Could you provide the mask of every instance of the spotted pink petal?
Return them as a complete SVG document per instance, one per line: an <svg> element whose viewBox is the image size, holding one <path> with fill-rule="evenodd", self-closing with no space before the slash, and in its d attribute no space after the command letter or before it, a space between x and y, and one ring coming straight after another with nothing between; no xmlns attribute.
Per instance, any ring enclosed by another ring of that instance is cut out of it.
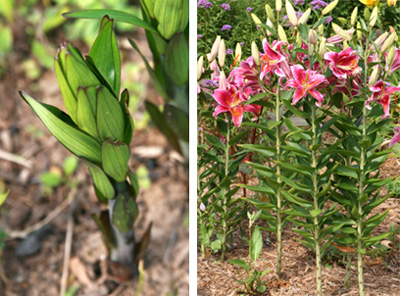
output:
<svg viewBox="0 0 400 296"><path fill-rule="evenodd" d="M215 117L219 114L224 112L228 112L230 111L229 108L224 107L220 105L216 107L214 111L213 116Z"/></svg>
<svg viewBox="0 0 400 296"><path fill-rule="evenodd" d="M322 94L314 89L310 89L309 91L308 89L308 93L315 98L318 102L315 104L319 107L320 107L322 102L323 102L324 98L323 98Z"/></svg>
<svg viewBox="0 0 400 296"><path fill-rule="evenodd" d="M240 127L241 123L243 119L243 107L235 107L230 110L231 112L234 124L236 127Z"/></svg>
<svg viewBox="0 0 400 296"><path fill-rule="evenodd" d="M213 97L218 103L218 104L227 108L228 108L232 105L233 101L233 97L231 93L229 91L221 89L216 89L215 91L214 89Z"/></svg>
<svg viewBox="0 0 400 296"><path fill-rule="evenodd" d="M292 104L293 105L294 105L301 99L307 95L307 93L305 89L301 86L299 85L296 89L293 97Z"/></svg>

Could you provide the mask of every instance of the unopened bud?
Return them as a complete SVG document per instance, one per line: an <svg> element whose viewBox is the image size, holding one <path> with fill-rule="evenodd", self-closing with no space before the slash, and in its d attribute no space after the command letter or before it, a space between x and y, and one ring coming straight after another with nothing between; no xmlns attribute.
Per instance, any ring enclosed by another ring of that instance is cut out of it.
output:
<svg viewBox="0 0 400 296"><path fill-rule="evenodd" d="M396 32L393 32L386 40L383 44L381 50L382 55L386 50L388 50L390 46L392 46L397 35Z"/></svg>
<svg viewBox="0 0 400 296"><path fill-rule="evenodd" d="M286 10L288 17L288 18L290 22L293 26L297 26L298 22L297 16L293 7L291 3L287 0L286 0L285 4Z"/></svg>
<svg viewBox="0 0 400 296"><path fill-rule="evenodd" d="M300 18L298 22L301 24L306 24L310 16L311 10L311 8L308 8Z"/></svg>
<svg viewBox="0 0 400 296"><path fill-rule="evenodd" d="M319 50L318 52L321 58L323 58L326 52L327 52L326 44L326 40L323 36L321 43L320 44Z"/></svg>
<svg viewBox="0 0 400 296"><path fill-rule="evenodd" d="M267 15L267 17L271 19L270 20L274 23L275 23L275 17L273 11L269 5L267 4L266 3L265 8Z"/></svg>
<svg viewBox="0 0 400 296"><path fill-rule="evenodd" d="M240 43L237 43L235 50L235 57L237 61L240 61L241 60L242 50Z"/></svg>
<svg viewBox="0 0 400 296"><path fill-rule="evenodd" d="M337 19L341 24L342 25L346 25L347 23L347 19L342 17L338 17Z"/></svg>
<svg viewBox="0 0 400 296"><path fill-rule="evenodd" d="M218 54L218 61L221 68L221 70L224 66L226 54L226 48L224 40L222 39L220 43Z"/></svg>
<svg viewBox="0 0 400 296"><path fill-rule="evenodd" d="M352 36L344 30L341 27L334 23L332 23L332 27L336 34L338 35L345 40L350 41L352 40Z"/></svg>
<svg viewBox="0 0 400 296"><path fill-rule="evenodd" d="M368 86L372 86L372 85L376 84L377 81L379 76L379 65L375 65L377 66L374 66L373 70L370 76L370 78L368 82Z"/></svg>
<svg viewBox="0 0 400 296"><path fill-rule="evenodd" d="M273 28L273 24L269 18L267 18L267 20L266 25L272 28ZM268 37L272 36L272 34L267 28L267 36L270 36Z"/></svg>
<svg viewBox="0 0 400 296"><path fill-rule="evenodd" d="M364 13L364 18L365 22L369 22L371 13L370 14L370 10L366 7L365 6Z"/></svg>
<svg viewBox="0 0 400 296"><path fill-rule="evenodd" d="M260 64L260 56L258 48L255 42L256 41L253 41L251 47L251 51L254 62L258 67Z"/></svg>
<svg viewBox="0 0 400 296"><path fill-rule="evenodd" d="M339 0L335 0L325 7L321 13L323 14L321 15L325 15L332 11L336 6L338 4Z"/></svg>
<svg viewBox="0 0 400 296"><path fill-rule="evenodd" d="M257 26L263 23L261 21L254 13L251 13L251 16L253 20Z"/></svg>
<svg viewBox="0 0 400 296"><path fill-rule="evenodd" d="M384 33L374 40L374 43L379 47L381 47L386 40L389 34L387 33L389 32L386 32ZM374 50L374 46L372 44L370 47L371 50Z"/></svg>
<svg viewBox="0 0 400 296"><path fill-rule="evenodd" d="M313 45L315 45L317 42L317 34L315 30L311 29L310 30L308 36L309 43Z"/></svg>
<svg viewBox="0 0 400 296"><path fill-rule="evenodd" d="M282 1L280 0L276 0L276 3L275 8L277 12L280 12L282 7Z"/></svg>
<svg viewBox="0 0 400 296"><path fill-rule="evenodd" d="M212 47L210 54L208 58L208 61L211 62L215 59L218 53L219 49L220 41L221 41L221 37L222 36L218 35L215 40Z"/></svg>
<svg viewBox="0 0 400 296"><path fill-rule="evenodd" d="M296 38L296 44L298 48L301 48L302 44L302 41L300 37L300 33L301 32L297 31Z"/></svg>
<svg viewBox="0 0 400 296"><path fill-rule="evenodd" d="M394 28L392 26L388 27L390 28L390 33L392 33L396 32ZM397 33L396 36L395 41L398 42L399 41Z"/></svg>
<svg viewBox="0 0 400 296"><path fill-rule="evenodd" d="M398 0L387 0L388 6L390 7L391 6L395 6L397 1Z"/></svg>
<svg viewBox="0 0 400 296"><path fill-rule="evenodd" d="M377 20L378 14L378 8L379 7L375 6L370 17L369 24L369 25L371 28L375 26Z"/></svg>
<svg viewBox="0 0 400 296"><path fill-rule="evenodd" d="M221 71L220 73L219 80L219 84L218 88L221 89L222 89L226 90L227 88L226 80L226 76L224 72L225 71Z"/></svg>
<svg viewBox="0 0 400 296"><path fill-rule="evenodd" d="M357 18L358 12L358 7L356 6L353 11L351 17L351 26L354 26Z"/></svg>
<svg viewBox="0 0 400 296"><path fill-rule="evenodd" d="M360 42L361 41L363 36L363 32L361 30L361 26L360 22L357 22L357 38Z"/></svg>
<svg viewBox="0 0 400 296"><path fill-rule="evenodd" d="M343 50L349 47L348 43L345 39L343 42Z"/></svg>
<svg viewBox="0 0 400 296"><path fill-rule="evenodd" d="M321 34L319 35L323 35L324 31L324 26L322 23L319 27L318 25L318 32Z"/></svg>
<svg viewBox="0 0 400 296"><path fill-rule="evenodd" d="M287 37L285 32L282 26L279 23L278 28L278 36L281 41L287 42Z"/></svg>
<svg viewBox="0 0 400 296"><path fill-rule="evenodd" d="M197 80L199 80L200 79L203 72L203 62L204 64L203 59L204 59L202 55L198 60L197 67Z"/></svg>
<svg viewBox="0 0 400 296"><path fill-rule="evenodd" d="M393 65L395 53L395 47L396 46L392 45L389 50L386 58L386 69L388 70Z"/></svg>

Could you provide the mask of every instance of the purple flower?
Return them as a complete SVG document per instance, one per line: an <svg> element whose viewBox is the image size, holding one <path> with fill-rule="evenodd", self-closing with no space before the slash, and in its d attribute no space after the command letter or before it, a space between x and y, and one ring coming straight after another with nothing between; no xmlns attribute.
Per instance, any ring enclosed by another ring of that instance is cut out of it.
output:
<svg viewBox="0 0 400 296"><path fill-rule="evenodd" d="M199 34L197 36L198 39L202 38L202 36L203 35Z"/></svg>
<svg viewBox="0 0 400 296"><path fill-rule="evenodd" d="M224 10L229 11L230 11L230 5L225 3L221 4L221 6Z"/></svg>
<svg viewBox="0 0 400 296"><path fill-rule="evenodd" d="M243 46L244 44L244 42L240 42L240 45Z"/></svg>
<svg viewBox="0 0 400 296"><path fill-rule="evenodd" d="M294 0L294 5L303 5L305 2L305 0Z"/></svg>
<svg viewBox="0 0 400 296"><path fill-rule="evenodd" d="M227 49L226 52L227 56L228 55L233 53L233 49Z"/></svg>
<svg viewBox="0 0 400 296"><path fill-rule="evenodd" d="M221 31L223 31L229 30L233 27L229 25L225 25L221 28Z"/></svg>
<svg viewBox="0 0 400 296"><path fill-rule="evenodd" d="M328 24L334 19L330 16L326 19L325 24Z"/></svg>
<svg viewBox="0 0 400 296"><path fill-rule="evenodd" d="M252 7L247 7L246 11L247 9L247 12L251 12L253 10Z"/></svg>
<svg viewBox="0 0 400 296"><path fill-rule="evenodd" d="M204 204L202 202L200 205L200 210L204 212L206 208Z"/></svg>
<svg viewBox="0 0 400 296"><path fill-rule="evenodd" d="M199 0L197 6L198 7L200 7L204 9L207 9L213 6L213 3L211 2L206 1L208 0Z"/></svg>
<svg viewBox="0 0 400 296"><path fill-rule="evenodd" d="M312 7L314 10L323 8L327 6L328 4L325 2L321 0L315 0L310 3L313 7Z"/></svg>
<svg viewBox="0 0 400 296"><path fill-rule="evenodd" d="M207 80L205 80L204 85L204 86L209 87L218 87L218 83L216 81L209 79Z"/></svg>

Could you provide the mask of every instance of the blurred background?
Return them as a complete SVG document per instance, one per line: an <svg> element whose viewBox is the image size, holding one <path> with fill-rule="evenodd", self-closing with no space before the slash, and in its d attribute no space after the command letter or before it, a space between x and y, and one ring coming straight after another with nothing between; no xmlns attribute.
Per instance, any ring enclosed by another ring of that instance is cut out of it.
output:
<svg viewBox="0 0 400 296"><path fill-rule="evenodd" d="M37 117L17 93L22 89L41 102L50 103L65 111L53 68L54 57L59 46L66 41L79 48L84 56L97 35L99 20L67 20L60 15L65 12L87 9L105 8L125 11L140 17L141 12L138 1L92 0L0 0L0 194L9 191L8 197L0 209L0 295L59 295L60 287L65 286L67 295L188 295L188 202L187 171L182 157L169 146L167 140L153 125L144 107L144 101L148 100L157 105L162 104L163 100L154 88L141 58L128 43L127 37L133 38L148 60L153 60L148 48L144 30L127 24L117 23L115 28L122 56L122 89L127 88L130 94L130 108L135 124L135 130L131 146L130 168L138 175L141 191L138 198L139 214L135 227L139 239L144 235L148 227L152 223L150 243L142 261L143 267L141 278L120 285L108 276L104 263L106 250L101 240L100 231L91 216L102 210L92 189L92 181L86 168L54 139Z"/></svg>

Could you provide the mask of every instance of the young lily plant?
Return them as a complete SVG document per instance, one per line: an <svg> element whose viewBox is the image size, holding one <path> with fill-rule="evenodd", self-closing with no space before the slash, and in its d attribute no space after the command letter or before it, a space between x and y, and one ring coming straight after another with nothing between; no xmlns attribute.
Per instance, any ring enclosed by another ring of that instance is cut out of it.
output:
<svg viewBox="0 0 400 296"><path fill-rule="evenodd" d="M129 267L131 277L136 274L137 259L141 252L141 246L135 248L135 238L133 226L138 214L136 199L139 191L137 179L127 166L130 154L129 145L132 139L133 127L133 121L128 109L129 95L126 89L120 93L120 80L121 60L116 38L113 28L114 20L105 15L101 21L98 35L92 46L88 56L84 57L78 49L67 43L60 48L55 59L55 71L67 114L53 106L38 102L28 94L21 90L20 94L56 139L71 152L82 160L87 166L92 177L96 194L100 202L108 205L108 214L104 213L95 219L102 231L111 261Z"/></svg>

